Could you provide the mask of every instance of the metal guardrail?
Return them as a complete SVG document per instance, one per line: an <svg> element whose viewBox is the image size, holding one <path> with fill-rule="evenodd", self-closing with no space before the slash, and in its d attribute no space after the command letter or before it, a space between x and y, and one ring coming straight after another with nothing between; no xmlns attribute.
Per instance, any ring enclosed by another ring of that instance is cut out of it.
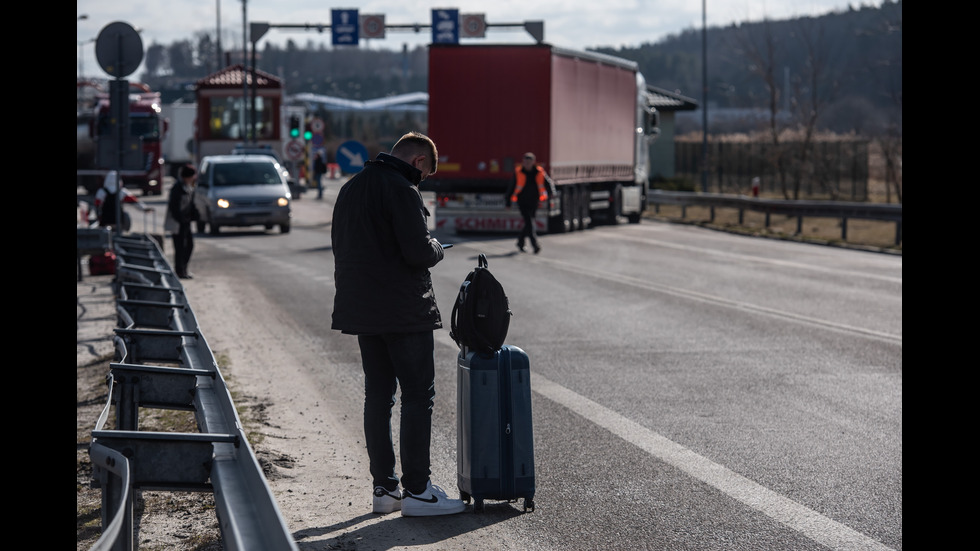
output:
<svg viewBox="0 0 980 551"><path fill-rule="evenodd" d="M132 551L135 547L134 489L213 492L224 550L298 551L248 440L223 378L180 284L156 240L145 235L113 236L113 247L118 260L114 285L118 323L114 332L115 362L109 364L109 398L93 430L89 453L93 466L93 486L102 488L102 534L92 550ZM137 425L140 407L193 411L198 433L141 431ZM114 406L116 426L112 429L105 427Z"/></svg>
<svg viewBox="0 0 980 551"><path fill-rule="evenodd" d="M902 204L865 203L861 202L773 200L737 195L650 190L647 195L648 203L654 206L657 213L661 204L678 205L682 206L682 218L686 216L686 207L692 206L710 207L710 220L714 221L714 208L728 208L737 209L739 213L739 224L743 222L744 210L765 213L765 226L769 228L771 215L776 214L797 217L797 233L802 233L802 221L804 217L815 217L836 218L841 220L841 236L844 241L847 237L847 219L876 220L896 223L895 245L901 244L902 238Z"/></svg>

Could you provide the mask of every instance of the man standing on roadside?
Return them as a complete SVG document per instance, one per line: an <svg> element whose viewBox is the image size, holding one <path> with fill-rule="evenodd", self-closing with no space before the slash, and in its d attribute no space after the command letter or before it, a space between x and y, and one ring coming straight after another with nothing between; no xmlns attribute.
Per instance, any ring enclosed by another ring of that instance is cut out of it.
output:
<svg viewBox="0 0 980 551"><path fill-rule="evenodd" d="M335 294L331 328L357 336L365 378L364 429L373 486L373 513L390 513L401 509L402 516L429 516L459 513L466 507L461 500L449 498L443 489L430 482L430 448L432 413L434 402L434 330L443 328L429 269L445 258L442 245L428 233L426 209L417 185L437 170L438 152L430 137L412 131L399 139L389 154L381 153L340 189L333 211L331 238L335 264ZM400 480L395 471L396 464L391 431L391 416L398 385L401 389L400 457L403 474Z"/></svg>
<svg viewBox="0 0 980 551"><path fill-rule="evenodd" d="M194 198L197 175L197 171L193 166L185 165L180 168L178 181L173 184L169 195L165 228L171 232L175 251L174 260L174 269L177 276L182 279L190 279L194 276L188 270L188 266L194 246L194 240L190 222L198 220L198 213Z"/></svg>

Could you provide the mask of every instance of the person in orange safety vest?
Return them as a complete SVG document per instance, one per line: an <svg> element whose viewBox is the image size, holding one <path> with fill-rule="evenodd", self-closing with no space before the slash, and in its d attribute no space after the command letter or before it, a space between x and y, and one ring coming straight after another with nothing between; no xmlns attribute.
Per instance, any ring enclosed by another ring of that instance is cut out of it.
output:
<svg viewBox="0 0 980 551"><path fill-rule="evenodd" d="M540 252L534 220L539 203L547 201L548 195L546 183L548 177L542 166L536 164L536 157L533 153L529 152L524 155L521 166L515 170L515 178L506 198L506 205L509 209L512 203L517 203L524 223L517 242L518 249L522 252L526 252L525 243L528 239L536 255ZM533 179L535 185L528 185L529 179Z"/></svg>

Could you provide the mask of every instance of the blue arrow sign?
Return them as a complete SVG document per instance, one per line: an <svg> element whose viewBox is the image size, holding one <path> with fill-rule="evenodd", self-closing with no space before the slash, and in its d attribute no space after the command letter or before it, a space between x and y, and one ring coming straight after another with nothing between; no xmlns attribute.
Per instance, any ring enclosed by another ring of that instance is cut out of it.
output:
<svg viewBox="0 0 980 551"><path fill-rule="evenodd" d="M359 18L357 9L331 9L332 21L331 28L333 45L348 45L357 46L359 41Z"/></svg>
<svg viewBox="0 0 980 551"><path fill-rule="evenodd" d="M459 44L459 9L432 9L432 42L435 44Z"/></svg>
<svg viewBox="0 0 980 551"><path fill-rule="evenodd" d="M343 172L348 174L357 173L361 171L365 162L368 160L368 153L366 147L358 141L350 140L342 143L338 148L337 153L337 162Z"/></svg>

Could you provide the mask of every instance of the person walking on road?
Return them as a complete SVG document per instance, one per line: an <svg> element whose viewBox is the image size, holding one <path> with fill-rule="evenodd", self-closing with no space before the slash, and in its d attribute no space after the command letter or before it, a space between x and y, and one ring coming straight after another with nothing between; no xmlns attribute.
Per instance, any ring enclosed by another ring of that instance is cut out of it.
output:
<svg viewBox="0 0 980 551"><path fill-rule="evenodd" d="M462 500L449 498L444 490L430 481L430 440L435 391L434 380L434 330L443 328L429 269L445 258L442 244L428 233L427 220L428 213L417 185L437 170L438 155L435 143L423 134L411 132L401 137L389 153L381 153L340 189L333 211L331 241L335 264L335 295L331 329L357 336L365 378L364 429L373 487L373 513L390 513L400 510L403 516L429 516L459 513L466 508ZM391 429L391 417L398 385L401 389L400 454L402 477L398 478Z"/></svg>
<svg viewBox="0 0 980 551"><path fill-rule="evenodd" d="M197 175L196 169L188 164L180 168L179 175L179 181L175 182L170 191L164 230L171 231L175 252L174 258L175 262L174 269L177 276L182 279L193 279L193 274L187 270L194 246L194 240L190 222L198 220L198 212L194 197Z"/></svg>
<svg viewBox="0 0 980 551"><path fill-rule="evenodd" d="M515 170L515 176L505 201L507 208L510 208L511 204L517 203L523 220L523 227L517 241L517 247L522 252L526 252L525 242L529 240L535 254L539 254L541 248L538 242L536 229L534 220L539 203L547 200L548 196L546 182L549 178L543 168L535 163L536 157L534 153L530 152L524 154L521 166Z"/></svg>
<svg viewBox="0 0 980 551"><path fill-rule="evenodd" d="M323 193L323 187L322 180L327 170L327 166L324 157L324 153L319 150L316 154L313 166L314 183L315 183L317 190L317 199L322 199Z"/></svg>

